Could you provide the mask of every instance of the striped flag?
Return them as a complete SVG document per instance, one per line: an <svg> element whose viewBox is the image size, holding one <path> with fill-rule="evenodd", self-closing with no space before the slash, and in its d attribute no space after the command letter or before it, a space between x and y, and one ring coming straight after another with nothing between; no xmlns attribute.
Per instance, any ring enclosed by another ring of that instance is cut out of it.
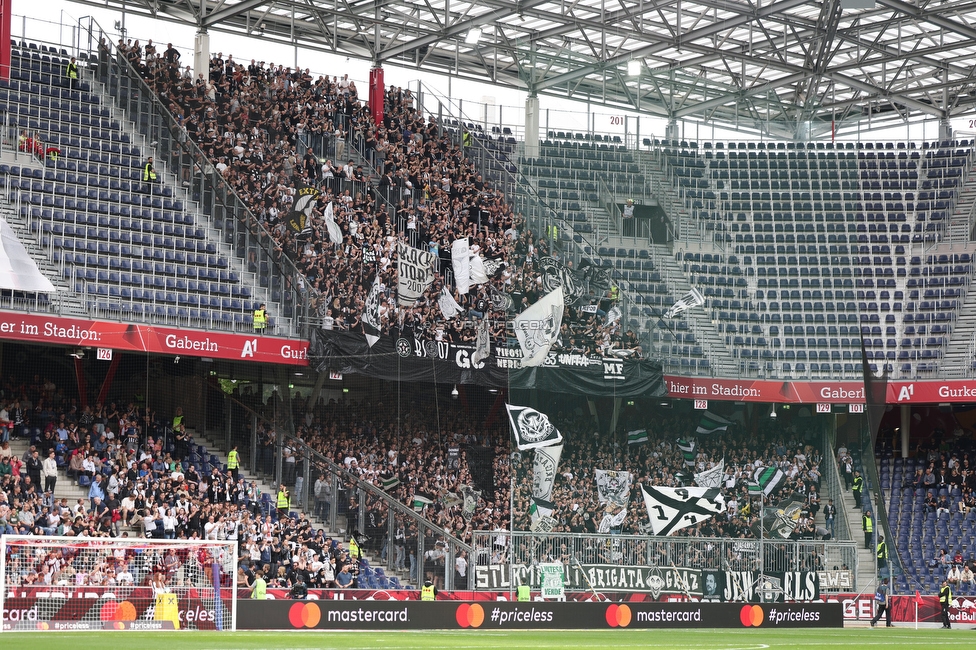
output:
<svg viewBox="0 0 976 650"><path fill-rule="evenodd" d="M381 486L383 490L388 492L399 485L400 481L398 477L394 475L395 476L386 477L381 479Z"/></svg>
<svg viewBox="0 0 976 650"><path fill-rule="evenodd" d="M782 471L775 467L770 466L758 469L754 476L755 483L748 487L750 494L757 495L761 493L766 496L776 493L785 485L787 477Z"/></svg>
<svg viewBox="0 0 976 650"><path fill-rule="evenodd" d="M417 512L422 512L424 508L434 503L434 500L428 496L421 494L413 494L413 509Z"/></svg>
<svg viewBox="0 0 976 650"><path fill-rule="evenodd" d="M707 435L722 432L726 432L731 422L728 420L712 413L706 410L703 414L699 424L696 430L696 434L701 435Z"/></svg>
<svg viewBox="0 0 976 650"><path fill-rule="evenodd" d="M648 442L648 435L646 429L637 429L639 430L634 430L627 433L628 443L630 445L639 444Z"/></svg>
<svg viewBox="0 0 976 650"><path fill-rule="evenodd" d="M705 297L696 289L692 287L689 292L675 302L664 314L664 318L671 318L691 308L705 304Z"/></svg>
<svg viewBox="0 0 976 650"><path fill-rule="evenodd" d="M677 441L677 445L684 458L685 465L688 467L694 467L695 463L696 448L697 446L695 440L686 441L686 440L680 437Z"/></svg>

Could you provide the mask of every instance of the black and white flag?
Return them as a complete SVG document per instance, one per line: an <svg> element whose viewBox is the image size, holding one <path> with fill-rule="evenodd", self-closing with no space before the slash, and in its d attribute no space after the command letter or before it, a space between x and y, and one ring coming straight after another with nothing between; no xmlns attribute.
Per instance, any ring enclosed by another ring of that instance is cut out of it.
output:
<svg viewBox="0 0 976 650"><path fill-rule="evenodd" d="M292 209L287 218L287 226L295 233L308 233L311 229L311 216L317 199L319 195L318 189L308 186L303 186L296 191L296 198L293 204Z"/></svg>
<svg viewBox="0 0 976 650"><path fill-rule="evenodd" d="M558 336L562 322L564 304L562 288L559 287L541 298L514 319L514 329L523 354L522 367L535 367L543 364L552 345Z"/></svg>
<svg viewBox="0 0 976 650"><path fill-rule="evenodd" d="M627 516L627 508L625 507L616 513L606 512L598 527L597 532L603 534L610 533L612 529L621 527Z"/></svg>
<svg viewBox="0 0 976 650"><path fill-rule="evenodd" d="M397 244L398 266L398 303L402 306L413 306L420 297L432 284L434 277L434 264L435 256L427 251L415 248L402 241Z"/></svg>
<svg viewBox="0 0 976 650"><path fill-rule="evenodd" d="M476 346L471 358L472 363L476 366L489 357L491 348L490 345L490 324L486 314L486 317L483 317L477 331Z"/></svg>
<svg viewBox="0 0 976 650"><path fill-rule="evenodd" d="M462 312L462 308L454 299L447 286L444 286L440 295L438 298L438 305L445 320L450 320Z"/></svg>
<svg viewBox="0 0 976 650"><path fill-rule="evenodd" d="M363 328L369 347L371 347L379 340L381 333L381 322L379 310L380 308L381 285L378 273L374 278L373 283L367 296L364 312L362 316Z"/></svg>
<svg viewBox="0 0 976 650"><path fill-rule="evenodd" d="M515 444L519 450L525 450L556 445L562 442L562 435L549 420L548 416L536 410L529 407L514 406L510 404L506 404Z"/></svg>
<svg viewBox="0 0 976 650"><path fill-rule="evenodd" d="M460 295L467 295L471 282L471 270L469 250L469 242L467 238L460 238L453 241L451 252L455 286Z"/></svg>
<svg viewBox="0 0 976 650"><path fill-rule="evenodd" d="M710 488L715 487L721 487L725 475L724 458L713 467L704 471L694 474L695 483L700 487Z"/></svg>
<svg viewBox="0 0 976 650"><path fill-rule="evenodd" d="M461 488L461 495L463 500L462 511L462 515L466 521L470 521L476 511L482 492L469 485L463 485Z"/></svg>
<svg viewBox="0 0 976 650"><path fill-rule="evenodd" d="M652 530L654 535L666 536L679 529L696 525L726 510L725 500L719 488L696 488L692 487L672 488L651 486L647 487L641 486Z"/></svg>
<svg viewBox="0 0 976 650"><path fill-rule="evenodd" d="M671 318L691 308L705 304L705 297L696 289L693 286L690 291L681 298L676 301L664 314L664 318Z"/></svg>
<svg viewBox="0 0 976 650"><path fill-rule="evenodd" d="M622 506L626 506L629 502L632 477L630 471L614 471L595 469L595 479L599 502L605 504L609 503Z"/></svg>
<svg viewBox="0 0 976 650"><path fill-rule="evenodd" d="M547 501L551 501L555 477L563 448L562 444L535 448L531 494L533 498Z"/></svg>

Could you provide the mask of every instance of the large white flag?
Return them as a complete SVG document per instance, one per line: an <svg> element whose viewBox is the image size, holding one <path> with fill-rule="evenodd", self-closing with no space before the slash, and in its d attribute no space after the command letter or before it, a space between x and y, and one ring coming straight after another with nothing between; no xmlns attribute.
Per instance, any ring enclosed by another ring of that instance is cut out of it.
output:
<svg viewBox="0 0 976 650"><path fill-rule="evenodd" d="M489 279L489 275L486 270L485 261L481 256L472 252L469 256L469 280L471 285L485 284Z"/></svg>
<svg viewBox="0 0 976 650"><path fill-rule="evenodd" d="M612 529L621 526L626 518L627 514L627 508L625 507L615 514L611 514L610 512L606 512L597 530L598 533L610 533Z"/></svg>
<svg viewBox="0 0 976 650"><path fill-rule="evenodd" d="M705 304L705 298L698 290L693 287L689 292L675 302L664 314L664 318L671 318L684 311L693 307L699 306Z"/></svg>
<svg viewBox="0 0 976 650"><path fill-rule="evenodd" d="M379 340L381 333L381 321L379 311L380 306L381 286L379 275L377 274L368 294L362 318L364 332L370 348Z"/></svg>
<svg viewBox="0 0 976 650"><path fill-rule="evenodd" d="M553 343L558 336L560 330L564 306L563 289L559 286L514 318L514 328L523 354L522 367L533 367L542 365Z"/></svg>
<svg viewBox="0 0 976 650"><path fill-rule="evenodd" d="M342 243L342 236L340 228L336 222L334 216L333 202L329 202L324 213L324 219L330 239L336 247Z"/></svg>
<svg viewBox="0 0 976 650"><path fill-rule="evenodd" d="M554 482L563 447L562 443L546 447L535 448L531 494L533 498L547 501L551 501Z"/></svg>
<svg viewBox="0 0 976 650"><path fill-rule="evenodd" d="M452 319L460 313L463 312L461 306L456 302L446 286L444 286L438 300L438 304L445 319L448 320Z"/></svg>
<svg viewBox="0 0 976 650"><path fill-rule="evenodd" d="M525 450L556 445L562 442L562 435L549 420L548 416L536 410L529 407L514 406L510 404L506 404L515 443L519 450Z"/></svg>
<svg viewBox="0 0 976 650"><path fill-rule="evenodd" d="M16 291L51 293L57 290L48 278L41 273L36 263L19 239L16 233L4 219L0 218L0 288Z"/></svg>
<svg viewBox="0 0 976 650"><path fill-rule="evenodd" d="M477 330L476 347L471 357L472 363L477 367L479 364L490 356L490 323L485 313Z"/></svg>
<svg viewBox="0 0 976 650"><path fill-rule="evenodd" d="M431 285L434 278L433 264L435 257L430 252L415 248L402 241L397 244L398 262L398 301L401 306L412 306Z"/></svg>
<svg viewBox="0 0 976 650"><path fill-rule="evenodd" d="M600 503L609 503L626 506L629 501L632 476L629 471L614 471L595 469L595 479Z"/></svg>
<svg viewBox="0 0 976 650"><path fill-rule="evenodd" d="M725 500L719 488L696 488L692 487L674 488L641 486L652 530L654 535L667 536L676 530L696 525L726 510Z"/></svg>
<svg viewBox="0 0 976 650"><path fill-rule="evenodd" d="M721 487L725 475L724 458L713 467L702 472L696 473L694 476L695 483L700 487L710 488L713 487Z"/></svg>
<svg viewBox="0 0 976 650"><path fill-rule="evenodd" d="M455 285L460 295L467 295L471 281L471 266L469 250L469 243L467 238L462 238L454 241L452 245L452 264L453 268Z"/></svg>

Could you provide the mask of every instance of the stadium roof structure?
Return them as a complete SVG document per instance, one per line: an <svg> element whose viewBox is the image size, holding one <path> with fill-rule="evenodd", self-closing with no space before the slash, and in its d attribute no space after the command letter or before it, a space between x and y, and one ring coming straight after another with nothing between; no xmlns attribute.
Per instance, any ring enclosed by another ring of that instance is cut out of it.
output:
<svg viewBox="0 0 976 650"><path fill-rule="evenodd" d="M631 110L669 120L695 120L774 137L804 139L828 133L895 125L920 118L940 121L971 112L976 101L976 2L963 0L634 0L277 0L75 0L80 3L318 50L509 87ZM852 4L868 4L869 8L845 8Z"/></svg>

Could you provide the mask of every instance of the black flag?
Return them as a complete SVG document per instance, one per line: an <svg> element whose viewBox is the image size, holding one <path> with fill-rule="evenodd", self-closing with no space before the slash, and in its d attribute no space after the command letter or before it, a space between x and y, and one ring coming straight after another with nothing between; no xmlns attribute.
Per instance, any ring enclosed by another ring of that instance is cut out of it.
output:
<svg viewBox="0 0 976 650"><path fill-rule="evenodd" d="M292 210L289 214L287 222L288 227L295 233L301 233L306 232L311 229L310 218L319 194L318 189L308 186L303 186L297 190L296 197Z"/></svg>

